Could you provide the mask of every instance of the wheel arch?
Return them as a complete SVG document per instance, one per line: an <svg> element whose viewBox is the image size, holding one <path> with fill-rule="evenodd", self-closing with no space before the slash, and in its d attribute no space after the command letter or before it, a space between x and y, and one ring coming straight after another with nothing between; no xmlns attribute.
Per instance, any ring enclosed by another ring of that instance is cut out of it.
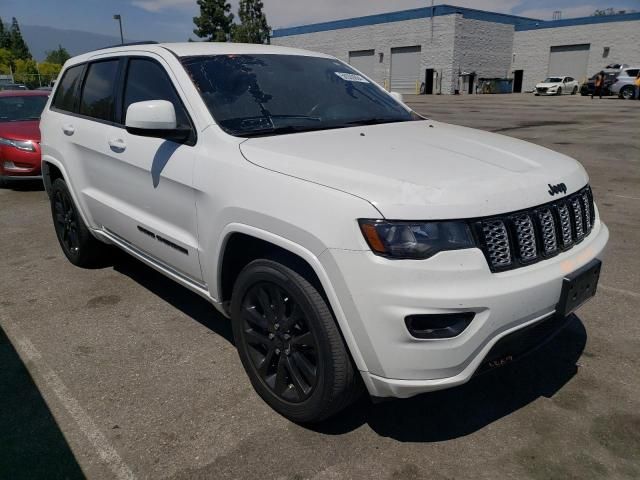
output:
<svg viewBox="0 0 640 480"><path fill-rule="evenodd" d="M43 179L43 183L48 196L50 196L51 190L51 186L56 179L60 178L66 182L73 201L83 221L91 231L91 226L93 223L89 221L90 219L82 207L83 206L79 199L73 186L69 179L70 178L66 169L62 163L54 158L49 156L43 156L41 164L41 168Z"/></svg>
<svg viewBox="0 0 640 480"><path fill-rule="evenodd" d="M41 165L41 169L43 178L43 182L47 193L49 196L51 191L51 186L57 178L62 178L68 184L66 172L63 166L59 163L50 158L43 158Z"/></svg>
<svg viewBox="0 0 640 480"><path fill-rule="evenodd" d="M219 249L216 256L218 266L216 275L218 299L227 313L234 282L242 269L252 260L265 257L283 260L289 267L293 266L301 273L311 276L308 280L316 287L325 298L333 313L344 340L358 370L365 371L366 366L353 334L328 275L317 255L305 247L273 233L243 224L230 224L224 229Z"/></svg>

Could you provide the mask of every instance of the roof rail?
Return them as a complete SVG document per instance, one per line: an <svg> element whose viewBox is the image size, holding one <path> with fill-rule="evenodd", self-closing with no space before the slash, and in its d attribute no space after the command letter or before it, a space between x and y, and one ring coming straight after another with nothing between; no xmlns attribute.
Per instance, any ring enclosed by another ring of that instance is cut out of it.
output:
<svg viewBox="0 0 640 480"><path fill-rule="evenodd" d="M103 47L95 50L101 50L126 46L146 45L153 44L157 44L160 42L154 41L139 41L135 42L123 43L119 44Z"/></svg>

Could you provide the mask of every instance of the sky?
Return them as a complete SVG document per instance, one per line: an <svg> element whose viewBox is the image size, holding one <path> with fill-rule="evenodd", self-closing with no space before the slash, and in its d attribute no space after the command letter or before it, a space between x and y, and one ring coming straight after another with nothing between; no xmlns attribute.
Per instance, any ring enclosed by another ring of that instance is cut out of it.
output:
<svg viewBox="0 0 640 480"><path fill-rule="evenodd" d="M119 36L118 25L112 18L113 14L122 14L125 38L134 40L185 41L190 37L194 39L192 17L198 14L197 0L0 0L0 16L7 24L14 15L21 24L47 26L64 29L79 30L109 35ZM275 28L292 26L432 5L430 0L263 0L269 24ZM618 9L634 9L640 12L640 0L444 0L434 2L441 3L550 20L555 10L562 10L562 18L567 18L590 15L597 9L612 7ZM239 0L229 0L235 12Z"/></svg>

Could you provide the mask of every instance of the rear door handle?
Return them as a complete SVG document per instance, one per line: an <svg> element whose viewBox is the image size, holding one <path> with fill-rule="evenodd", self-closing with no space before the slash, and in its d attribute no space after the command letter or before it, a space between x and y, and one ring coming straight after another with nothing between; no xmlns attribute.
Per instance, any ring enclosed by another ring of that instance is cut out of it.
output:
<svg viewBox="0 0 640 480"><path fill-rule="evenodd" d="M64 134L68 136L72 136L75 132L75 129L73 125L69 124L66 124L62 126L62 130Z"/></svg>
<svg viewBox="0 0 640 480"><path fill-rule="evenodd" d="M126 148L126 144L124 140L120 138L115 138L117 139L111 139L108 141L109 147L110 145L111 150L118 153L124 151Z"/></svg>

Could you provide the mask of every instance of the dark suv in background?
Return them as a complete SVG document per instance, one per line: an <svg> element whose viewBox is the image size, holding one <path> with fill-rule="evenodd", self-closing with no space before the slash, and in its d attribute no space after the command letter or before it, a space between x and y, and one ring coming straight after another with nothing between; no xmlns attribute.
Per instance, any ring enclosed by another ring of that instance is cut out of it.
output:
<svg viewBox="0 0 640 480"><path fill-rule="evenodd" d="M608 69L603 70L605 75L604 82L604 88L602 91L602 96L609 96L614 94L611 90L611 86L615 83L620 73L620 69ZM595 72L591 78L581 85L580 90L580 94L584 96L587 95L593 95L596 90L596 78L600 72Z"/></svg>

